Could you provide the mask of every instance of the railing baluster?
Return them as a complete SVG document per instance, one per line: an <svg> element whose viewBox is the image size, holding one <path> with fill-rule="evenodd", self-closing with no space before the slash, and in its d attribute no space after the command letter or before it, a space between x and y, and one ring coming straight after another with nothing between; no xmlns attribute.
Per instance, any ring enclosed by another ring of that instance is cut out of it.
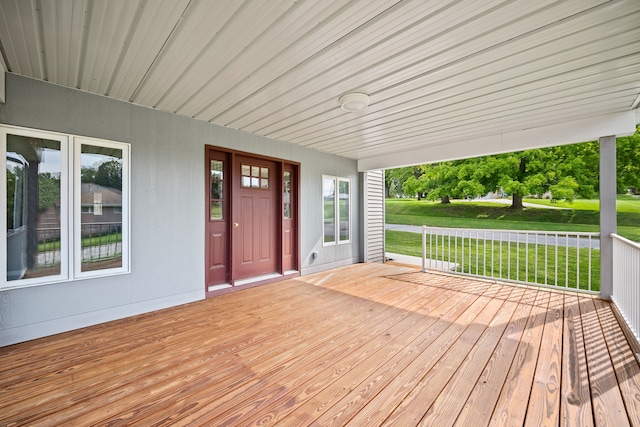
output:
<svg viewBox="0 0 640 427"><path fill-rule="evenodd" d="M450 271L451 263L451 234L450 230L447 234L448 241L447 252L447 260L449 268Z"/></svg>
<svg viewBox="0 0 640 427"><path fill-rule="evenodd" d="M507 237L507 278L511 280L511 272L510 274L511 266L511 256L510 258L511 252L511 232L508 232Z"/></svg>
<svg viewBox="0 0 640 427"><path fill-rule="evenodd" d="M520 253L519 248L520 250L519 240L520 234L518 233L516 233L516 280L519 280L519 269Z"/></svg>
<svg viewBox="0 0 640 427"><path fill-rule="evenodd" d="M558 286L558 233L556 233L556 248L555 253L556 257L555 268L555 276L553 280L554 281L553 285Z"/></svg>
<svg viewBox="0 0 640 427"><path fill-rule="evenodd" d="M458 269L457 270L458 258L458 230L456 230L455 233L455 240L454 238L455 243L454 258L455 256L456 272Z"/></svg>
<svg viewBox="0 0 640 427"><path fill-rule="evenodd" d="M565 237L565 287L568 288L569 286L569 280L568 282L569 274L569 244L568 239L569 238Z"/></svg>
<svg viewBox="0 0 640 427"><path fill-rule="evenodd" d="M545 232L544 236L545 242L545 250L544 269L544 284L548 284L548 245L548 233Z"/></svg>
<svg viewBox="0 0 640 427"><path fill-rule="evenodd" d="M578 233L576 236L576 256L577 260L576 267L576 289L580 289L580 240L580 236Z"/></svg>
<svg viewBox="0 0 640 427"><path fill-rule="evenodd" d="M533 275L533 281L537 283L538 283L538 235L536 232L536 241L535 248L536 253L535 260L535 267Z"/></svg>
<svg viewBox="0 0 640 427"><path fill-rule="evenodd" d="M503 254L502 250L503 244L502 246L503 238L503 234L501 231L499 234L499 251L500 255L499 260L499 275L498 277L502 278L503 276L503 270L502 266L503 262L503 258L502 254Z"/></svg>
<svg viewBox="0 0 640 427"><path fill-rule="evenodd" d="M468 264L469 272L471 275L472 271L472 253L471 249L472 237L472 232L470 229L469 233L468 244L469 244L468 251Z"/></svg>
<svg viewBox="0 0 640 427"><path fill-rule="evenodd" d="M591 236L589 236L589 284L588 284L590 292L592 290L591 287L591 254L592 250L591 243Z"/></svg>
<svg viewBox="0 0 640 427"><path fill-rule="evenodd" d="M480 275L480 262L479 264L480 259L479 255L480 247L480 236L479 238L480 231L476 230L475 246L476 256L476 275Z"/></svg>
<svg viewBox="0 0 640 427"><path fill-rule="evenodd" d="M527 231L525 234L525 281L529 281L529 259L528 255L529 245L529 234Z"/></svg>
<svg viewBox="0 0 640 427"><path fill-rule="evenodd" d="M486 248L487 244L486 237L486 232L487 231L483 232L483 273L485 277L487 275L486 270Z"/></svg>

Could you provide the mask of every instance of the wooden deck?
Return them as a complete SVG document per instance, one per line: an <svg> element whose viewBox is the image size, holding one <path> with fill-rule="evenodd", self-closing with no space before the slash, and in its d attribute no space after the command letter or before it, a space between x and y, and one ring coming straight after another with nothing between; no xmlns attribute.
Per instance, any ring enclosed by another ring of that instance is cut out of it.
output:
<svg viewBox="0 0 640 427"><path fill-rule="evenodd" d="M607 302L589 296L483 282L443 275L425 274L401 266L362 264L230 294L203 301L0 349L0 425L165 425L248 426L252 425L377 426L589 425L640 426L640 368Z"/></svg>

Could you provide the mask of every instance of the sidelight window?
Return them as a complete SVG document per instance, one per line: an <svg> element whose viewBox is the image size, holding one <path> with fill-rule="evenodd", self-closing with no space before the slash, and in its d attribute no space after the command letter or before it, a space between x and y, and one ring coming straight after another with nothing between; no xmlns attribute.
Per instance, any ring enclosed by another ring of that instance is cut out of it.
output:
<svg viewBox="0 0 640 427"><path fill-rule="evenodd" d="M223 209L224 191L224 166L223 161L217 160L211 160L210 169L210 185L211 189L210 204L210 220L220 220L224 219Z"/></svg>

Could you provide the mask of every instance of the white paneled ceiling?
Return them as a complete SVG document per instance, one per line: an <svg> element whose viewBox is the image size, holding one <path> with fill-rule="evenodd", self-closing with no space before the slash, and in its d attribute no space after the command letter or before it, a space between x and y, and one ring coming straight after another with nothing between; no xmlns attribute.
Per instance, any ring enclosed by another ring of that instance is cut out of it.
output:
<svg viewBox="0 0 640 427"><path fill-rule="evenodd" d="M491 136L582 121L631 111L637 107L640 90L640 0L392 0L56 0L0 0L0 46L7 71L87 91L360 160L389 158L391 154L419 152L422 158L411 158L413 163L423 161L446 144L469 145ZM348 113L339 108L339 97L352 91L370 94L371 104L364 112Z"/></svg>

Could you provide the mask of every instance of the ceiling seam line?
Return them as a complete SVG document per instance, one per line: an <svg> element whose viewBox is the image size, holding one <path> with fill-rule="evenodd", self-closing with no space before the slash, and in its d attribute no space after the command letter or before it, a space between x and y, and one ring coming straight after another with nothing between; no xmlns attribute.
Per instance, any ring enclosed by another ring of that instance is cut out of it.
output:
<svg viewBox="0 0 640 427"><path fill-rule="evenodd" d="M131 42L133 38L134 31L140 22L143 10L147 5L147 0L139 0L132 20L124 40L123 41L123 45L113 70L111 77L104 94L105 96L109 96L112 90L125 58L131 46Z"/></svg>
<svg viewBox="0 0 640 427"><path fill-rule="evenodd" d="M82 29L82 34L80 46L80 54L78 58L78 63L76 68L77 72L75 80L75 88L80 89L86 61L88 38L88 27L91 17L93 9L91 0L85 0L83 6L83 15L81 27Z"/></svg>
<svg viewBox="0 0 640 427"><path fill-rule="evenodd" d="M189 0L183 11L158 51L154 59L149 66L136 87L129 98L129 102L135 102L134 100L145 85L148 80L148 78L153 71L164 52L169 42L172 38L177 29L185 17L185 15L190 8L192 3L195 0Z"/></svg>
<svg viewBox="0 0 640 427"><path fill-rule="evenodd" d="M35 2L36 21L34 26L35 28L38 47L38 59L41 73L44 81L49 81L46 58L47 58L44 43L44 39L43 30L44 26L42 12L42 5L41 0L34 0Z"/></svg>

